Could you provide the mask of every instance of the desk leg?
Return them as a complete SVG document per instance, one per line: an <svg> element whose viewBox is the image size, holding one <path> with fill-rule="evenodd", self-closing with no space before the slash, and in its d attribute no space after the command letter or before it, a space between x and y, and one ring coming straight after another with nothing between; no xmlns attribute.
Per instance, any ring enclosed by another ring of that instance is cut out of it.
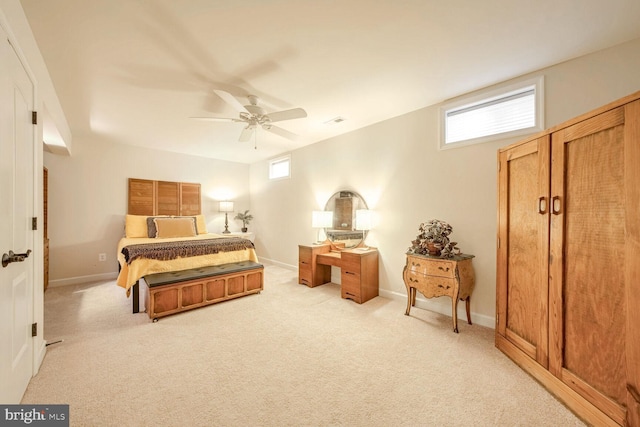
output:
<svg viewBox="0 0 640 427"><path fill-rule="evenodd" d="M133 304L132 311L134 313L139 313L139 281L136 281L132 288L132 306Z"/></svg>
<svg viewBox="0 0 640 427"><path fill-rule="evenodd" d="M470 314L470 297L469 295L466 299L466 311L468 323L470 325L472 325Z"/></svg>
<svg viewBox="0 0 640 427"><path fill-rule="evenodd" d="M454 297L452 299L452 313L453 331L458 334L457 319L457 310L458 298Z"/></svg>

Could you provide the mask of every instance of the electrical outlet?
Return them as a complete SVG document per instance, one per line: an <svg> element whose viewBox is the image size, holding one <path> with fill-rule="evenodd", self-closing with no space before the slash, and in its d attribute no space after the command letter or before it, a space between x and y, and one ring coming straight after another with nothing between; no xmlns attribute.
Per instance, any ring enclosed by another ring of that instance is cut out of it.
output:
<svg viewBox="0 0 640 427"><path fill-rule="evenodd" d="M104 253L100 253L98 258L100 262L102 262L106 261L106 254Z"/></svg>

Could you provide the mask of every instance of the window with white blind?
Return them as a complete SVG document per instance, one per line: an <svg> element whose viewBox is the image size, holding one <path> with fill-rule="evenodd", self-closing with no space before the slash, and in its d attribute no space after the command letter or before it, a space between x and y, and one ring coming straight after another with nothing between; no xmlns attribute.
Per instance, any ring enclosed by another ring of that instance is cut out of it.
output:
<svg viewBox="0 0 640 427"><path fill-rule="evenodd" d="M287 178L290 177L290 171L291 161L290 154L286 156L277 158L269 161L269 178L270 180Z"/></svg>
<svg viewBox="0 0 640 427"><path fill-rule="evenodd" d="M484 142L543 130L543 77L534 80L530 80L484 93L443 105L441 109L441 131L440 144L441 148L446 148Z"/></svg>

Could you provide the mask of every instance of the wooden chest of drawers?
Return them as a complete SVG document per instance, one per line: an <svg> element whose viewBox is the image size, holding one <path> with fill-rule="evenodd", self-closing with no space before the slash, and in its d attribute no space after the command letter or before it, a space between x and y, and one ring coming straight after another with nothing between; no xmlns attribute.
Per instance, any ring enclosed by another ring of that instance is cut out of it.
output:
<svg viewBox="0 0 640 427"><path fill-rule="evenodd" d="M411 306L415 305L416 290L421 292L427 298L446 296L452 297L452 313L453 329L457 334L457 308L458 300L465 300L468 323L472 325L470 315L470 300L475 282L475 276L471 261L474 256L462 254L451 258L443 258L411 254L407 254L407 259L403 273L403 277L407 291L407 308L405 314L409 315Z"/></svg>

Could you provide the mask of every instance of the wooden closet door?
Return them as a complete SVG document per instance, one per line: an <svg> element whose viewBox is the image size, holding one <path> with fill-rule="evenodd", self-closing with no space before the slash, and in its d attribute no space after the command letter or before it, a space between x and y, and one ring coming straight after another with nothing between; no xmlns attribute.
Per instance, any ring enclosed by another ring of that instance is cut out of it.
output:
<svg viewBox="0 0 640 427"><path fill-rule="evenodd" d="M499 238L497 284L497 332L503 337L545 368L548 366L548 261L549 239L549 200L550 172L549 167L550 149L549 134L499 153Z"/></svg>
<svg viewBox="0 0 640 427"><path fill-rule="evenodd" d="M608 111L552 134L552 201L550 263L550 349L549 370L563 382L576 391L618 423L623 425L626 415L626 408L634 401L626 383L637 386L639 362L637 345L627 353L626 343L633 339L638 342L638 309L637 284L629 284L631 271L637 271L639 255L637 226L640 217L637 197L639 159L637 124L640 118L637 106L625 114L625 106ZM636 242L631 242L625 230L630 223L635 228ZM626 193L636 194L635 206L629 206ZM636 320L634 325L628 322L629 317ZM625 122L632 124L626 129Z"/></svg>

